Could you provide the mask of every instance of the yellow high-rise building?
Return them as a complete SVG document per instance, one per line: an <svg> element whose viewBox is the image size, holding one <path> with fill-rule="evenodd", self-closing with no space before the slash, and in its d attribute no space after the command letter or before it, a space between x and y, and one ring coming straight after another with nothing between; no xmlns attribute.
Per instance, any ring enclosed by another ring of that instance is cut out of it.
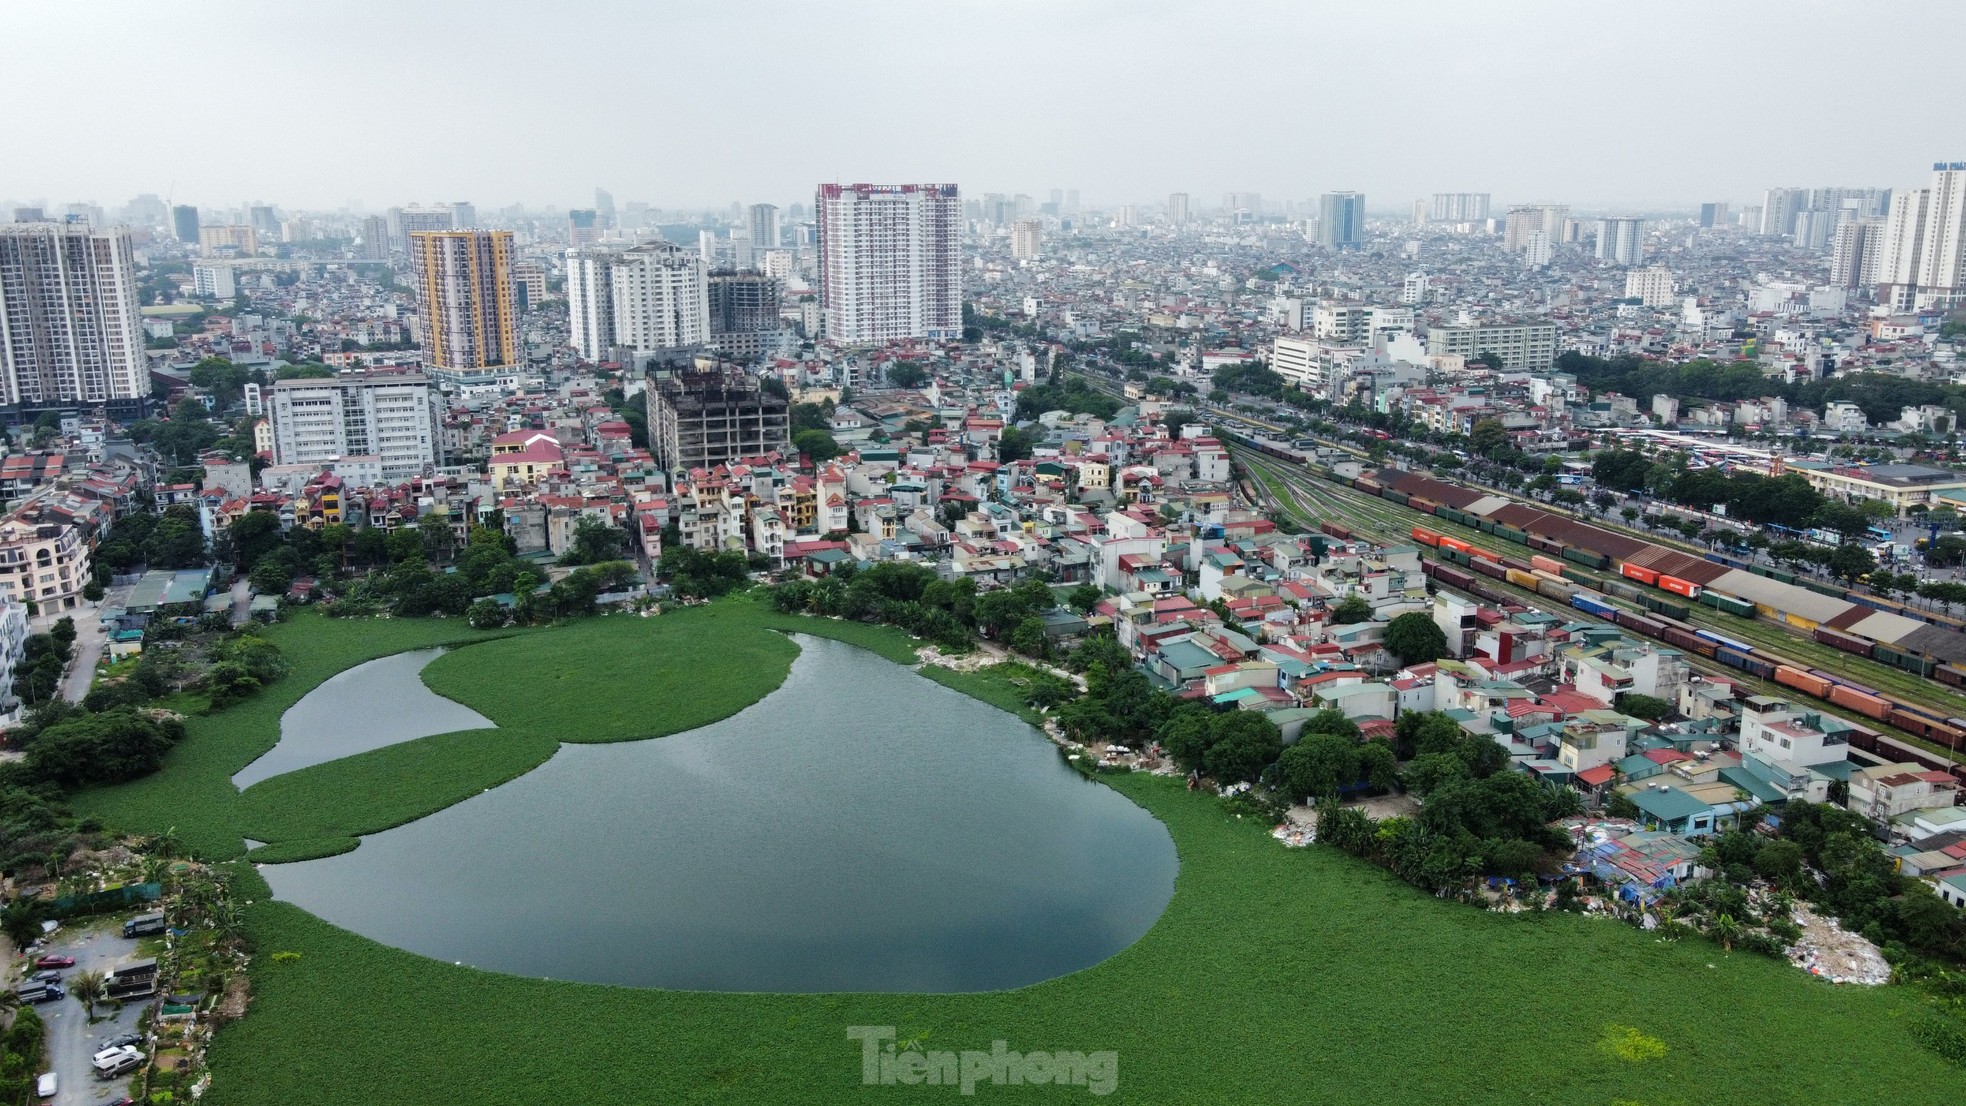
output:
<svg viewBox="0 0 1966 1106"><path fill-rule="evenodd" d="M407 237L423 316L423 340L426 370L443 383L458 386L488 385L522 365L518 332L519 320L513 280L513 239L510 231L455 230L413 232Z"/></svg>

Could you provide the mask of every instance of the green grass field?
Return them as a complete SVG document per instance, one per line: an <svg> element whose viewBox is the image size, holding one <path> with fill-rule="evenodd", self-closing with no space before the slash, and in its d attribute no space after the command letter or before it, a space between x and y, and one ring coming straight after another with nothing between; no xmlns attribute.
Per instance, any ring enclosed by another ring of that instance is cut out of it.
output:
<svg viewBox="0 0 1966 1106"><path fill-rule="evenodd" d="M1163 1103L1718 1103L1949 1102L1958 1075L1907 1039L1914 1000L1903 990L1835 989L1769 959L1722 952L1704 940L1663 945L1617 923L1574 916L1502 916L1436 900L1355 859L1318 848L1289 850L1172 780L1122 775L1109 781L1166 823L1183 858L1176 896L1159 924L1136 945L1099 966L1020 991L975 995L747 995L652 991L518 979L442 964L347 934L285 903L253 907L255 1005L250 1015L218 1038L210 1102L222 1106L578 1102L805 1103L950 1100L954 1089L934 1087L863 1089L848 1025L892 1025L936 1048L1117 1049L1121 1062L1117 1101ZM1611 1058L1597 1044L1616 1026L1631 1026L1665 1043L1664 1057L1637 1063ZM1084 1088L982 1088L978 1094L1050 1101L1084 1097ZM266 953L291 951L301 959L275 965Z"/></svg>
<svg viewBox="0 0 1966 1106"><path fill-rule="evenodd" d="M1123 775L1105 779L1166 823L1183 860L1175 897L1161 920L1138 944L1096 967L1018 991L976 995L751 995L641 990L523 979L448 965L373 943L269 898L250 868L241 866L256 950L253 1009L214 1042L209 1103L226 1106L617 1102L768 1103L949 1100L953 1087L860 1087L860 1057L848 1025L892 1025L929 1048L1118 1051L1118 1102L1790 1103L1950 1101L1957 1074L1909 1040L1916 999L1902 989L1834 989L1773 960L1723 953L1703 940L1663 945L1617 923L1571 916L1503 916L1435 900L1365 863L1321 848L1289 850L1173 780ZM906 658L908 636L890 629L779 615L742 598L650 619L607 618L470 645L426 669L430 684L499 722L501 741L467 746L464 735L442 735L271 779L238 797L225 778L274 741L280 711L334 671L392 651L478 638L455 622L338 623L304 617L273 631L297 662L294 675L234 712L189 721L190 738L149 781L85 794L77 806L132 831L174 827L205 856L235 856L248 827L284 860L347 847L359 830L440 806L464 788L517 771L557 740L612 740L677 731L736 711L778 685L793 654L774 627L838 638ZM1627 1026L1664 1042L1664 1056L1633 1063L1599 1046ZM989 672L940 680L1002 706L1015 706L1015 684ZM982 1087L977 1093L1026 1100L1082 1099L1086 1088Z"/></svg>

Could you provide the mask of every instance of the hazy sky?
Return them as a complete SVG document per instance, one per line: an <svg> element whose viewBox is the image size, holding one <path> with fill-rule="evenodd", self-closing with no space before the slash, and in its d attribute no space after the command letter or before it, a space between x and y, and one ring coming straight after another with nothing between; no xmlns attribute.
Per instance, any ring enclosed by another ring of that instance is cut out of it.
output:
<svg viewBox="0 0 1966 1106"><path fill-rule="evenodd" d="M1491 191L1497 203L1548 199L1582 206L1748 200L1770 185L1908 185L1926 180L1933 160L1966 160L1966 4L1958 0L1627 0L1412 0L1212 0L1123 3L1112 0L773 0L474 2L415 0L0 0L0 111L5 119L0 198L119 205L143 191L214 207L255 199L303 209L445 200L588 207L594 185L663 207L807 201L816 181L956 181L967 195L1080 188L1085 202L1156 201L1177 189L1212 207L1230 189L1282 199L1357 188L1377 211L1431 191Z"/></svg>

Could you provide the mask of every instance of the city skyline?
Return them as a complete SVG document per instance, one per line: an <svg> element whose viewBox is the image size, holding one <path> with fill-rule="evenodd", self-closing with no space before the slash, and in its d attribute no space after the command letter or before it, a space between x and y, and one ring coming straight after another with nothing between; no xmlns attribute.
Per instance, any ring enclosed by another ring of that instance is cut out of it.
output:
<svg viewBox="0 0 1966 1106"><path fill-rule="evenodd" d="M163 6L103 4L90 83L63 80L70 51L24 51L1 79L20 147L44 152L0 165L0 198L115 205L142 193L213 207L260 198L298 209L381 208L465 196L480 206L588 207L594 187L675 210L797 200L817 181L944 180L982 191L1077 187L1088 204L1149 203L1181 190L1202 202L1232 189L1296 198L1356 189L1386 212L1436 191L1486 191L1506 202L1563 201L1579 207L1678 208L1721 197L1741 203L1784 181L1834 181L1854 186L1906 187L1929 162L1954 155L1922 125L1878 126L1858 88L1889 86L1902 104L1945 103L1948 46L1966 36L1966 10L1933 2L1874 9L1834 2L1812 19L1777 18L1771 4L1709 8L1663 0L1597 20L1549 3L1316 11L1261 1L1214 8L1020 5L930 10L880 2L827 11L755 0L706 14L577 1L544 19L514 4L489 4L464 21L448 6L354 4L321 14L242 1L209 5L194 22ZM227 103L228 135L263 136L282 154L260 159L195 154L180 128L140 125L211 26L226 26L237 50L259 58L305 43L309 69L336 75L302 114L290 110L305 84ZM672 88L716 83L715 105L666 111L661 145L633 138L612 113L537 92L597 80L591 104L643 96L629 71L591 66L595 42L663 41ZM1820 133L1863 133L1864 142L1758 143L1743 129L1791 78L1796 58L1829 51L1852 20L1892 49L1837 54L1850 96L1809 106ZM1212 73L1292 72L1298 95L1316 104L1317 131L1293 142L1253 97L1246 112L1227 111ZM441 116L451 157L329 157L318 151L376 148L429 102L472 105ZM810 58L808 84L731 81L723 44L740 31L761 57ZM401 43L439 35L447 47L408 71L355 29L381 20ZM62 33L70 13L51 4L17 5L5 20L17 41ZM951 56L1015 56L1019 78L1010 92L969 79ZM1400 52L1324 49L1314 73L1288 62L1316 43L1397 42ZM1155 155L1194 134L1235 156L1197 159ZM1583 141L1608 115L1618 118L1616 151ZM1524 142L1494 144L1496 119L1526 124ZM1424 142L1395 141L1391 119L1413 123ZM515 83L493 55L526 65L532 79ZM86 141L89 127L116 128L118 143ZM731 142L764 122L770 141ZM812 110L826 113L826 127L797 125ZM676 148L718 152L716 157L669 157Z"/></svg>

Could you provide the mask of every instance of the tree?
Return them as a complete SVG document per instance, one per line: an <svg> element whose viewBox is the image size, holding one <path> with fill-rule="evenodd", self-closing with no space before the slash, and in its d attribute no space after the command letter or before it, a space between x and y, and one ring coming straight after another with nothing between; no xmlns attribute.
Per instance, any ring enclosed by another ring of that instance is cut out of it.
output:
<svg viewBox="0 0 1966 1106"><path fill-rule="evenodd" d="M1043 658L1049 654L1049 643L1042 618L1032 615L1024 618L1015 626L1010 639L1010 647L1018 653L1037 658Z"/></svg>
<svg viewBox="0 0 1966 1106"><path fill-rule="evenodd" d="M1484 418L1476 421L1470 434L1470 450L1480 456L1494 458L1510 444L1509 435L1500 420L1492 418Z"/></svg>
<svg viewBox="0 0 1966 1106"><path fill-rule="evenodd" d="M1361 774L1372 788L1381 791L1391 791L1399 785L1398 761L1392 747L1383 741L1371 740L1363 743L1359 749L1359 766Z"/></svg>
<svg viewBox="0 0 1966 1106"><path fill-rule="evenodd" d="M1367 600L1357 595L1348 595L1331 608L1333 624L1346 625L1370 621L1373 615L1373 608Z"/></svg>
<svg viewBox="0 0 1966 1106"><path fill-rule="evenodd" d="M1283 750L1277 761L1279 778L1287 794L1298 800L1309 799L1320 800L1337 796L1343 788L1358 781L1363 776L1359 748L1355 740L1336 734L1307 732L1293 745Z"/></svg>
<svg viewBox="0 0 1966 1106"><path fill-rule="evenodd" d="M93 1006L107 997L106 978L103 972L98 970L82 970L68 977L65 984L68 992L85 1006L85 1015L92 1023L94 1019Z"/></svg>
<svg viewBox="0 0 1966 1106"><path fill-rule="evenodd" d="M1215 740L1205 755L1203 763L1207 773L1220 781L1250 781L1277 760L1282 748L1280 733L1274 723L1260 712L1234 711L1218 717L1214 728Z"/></svg>
<svg viewBox="0 0 1966 1106"><path fill-rule="evenodd" d="M1855 544L1843 544L1830 551L1824 562L1825 567L1833 574L1847 581L1853 582L1876 569L1876 560L1871 552Z"/></svg>
<svg viewBox="0 0 1966 1106"><path fill-rule="evenodd" d="M1307 734L1326 734L1339 736L1356 742L1360 736L1359 726L1341 711L1333 708L1324 708L1307 720L1302 731Z"/></svg>
<svg viewBox="0 0 1966 1106"><path fill-rule="evenodd" d="M1083 583L1074 588L1068 595L1068 605L1080 614L1089 614L1103 598L1103 590L1095 584Z"/></svg>
<svg viewBox="0 0 1966 1106"><path fill-rule="evenodd" d="M822 463L840 455L843 450L828 430L814 428L799 430L792 435L792 442L794 449L816 463Z"/></svg>
<svg viewBox="0 0 1966 1106"><path fill-rule="evenodd" d="M627 547L628 536L625 530L612 526L594 515L584 515L577 521L570 543L559 563L566 566L591 565L619 559Z"/></svg>
<svg viewBox="0 0 1966 1106"><path fill-rule="evenodd" d="M910 361L897 361L888 366L886 373L889 382L898 388L909 389L919 389L929 381L929 374L921 365Z"/></svg>
<svg viewBox="0 0 1966 1106"><path fill-rule="evenodd" d="M278 515L268 511L250 511L231 524L226 533L231 543L234 562L241 571L249 571L265 556L283 546L285 542Z"/></svg>
<svg viewBox="0 0 1966 1106"><path fill-rule="evenodd" d="M1411 612L1397 616L1388 623L1384 637L1385 647L1408 666L1435 661L1448 654L1445 634L1428 613L1422 612Z"/></svg>
<svg viewBox="0 0 1966 1106"><path fill-rule="evenodd" d="M504 607L495 600L488 597L479 599L469 608L467 619L470 626L475 629L493 629L505 626L507 619L507 613Z"/></svg>
<svg viewBox="0 0 1966 1106"><path fill-rule="evenodd" d="M1033 433L1013 426L1004 428L1000 433L997 444L997 460L1004 463L1028 459L1032 455L1036 437Z"/></svg>
<svg viewBox="0 0 1966 1106"><path fill-rule="evenodd" d="M1637 693L1626 693L1618 699L1619 709L1629 716L1656 722L1674 712L1674 705L1663 698Z"/></svg>

